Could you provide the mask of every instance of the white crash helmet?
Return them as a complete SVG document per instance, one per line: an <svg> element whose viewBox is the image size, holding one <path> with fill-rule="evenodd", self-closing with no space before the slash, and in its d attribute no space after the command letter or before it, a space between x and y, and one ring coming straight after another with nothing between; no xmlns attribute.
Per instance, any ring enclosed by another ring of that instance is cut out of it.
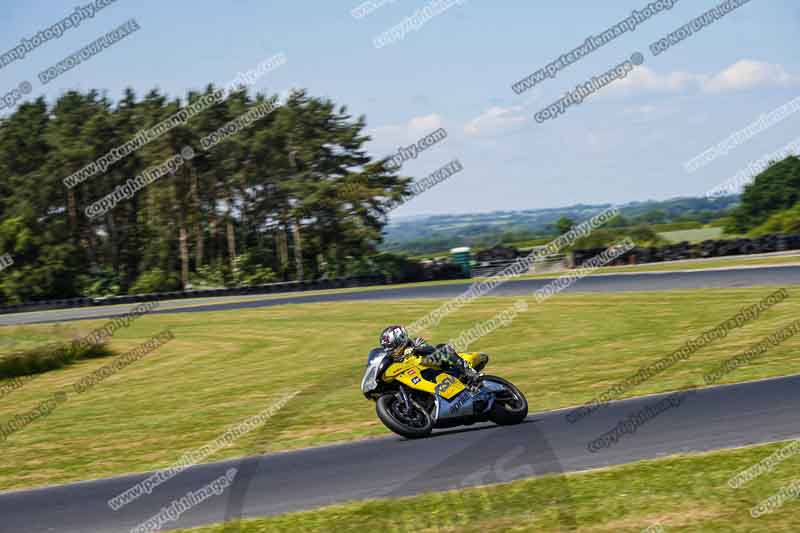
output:
<svg viewBox="0 0 800 533"><path fill-rule="evenodd" d="M409 337L408 333L403 326L395 325L386 328L381 332L380 339L381 346L392 354L397 355L400 350L406 347L408 343Z"/></svg>

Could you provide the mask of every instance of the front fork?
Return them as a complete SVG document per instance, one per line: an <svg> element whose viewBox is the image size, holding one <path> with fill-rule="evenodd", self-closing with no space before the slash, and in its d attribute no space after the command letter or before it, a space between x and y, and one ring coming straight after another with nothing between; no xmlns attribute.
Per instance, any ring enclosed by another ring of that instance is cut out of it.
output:
<svg viewBox="0 0 800 533"><path fill-rule="evenodd" d="M407 394L403 385L399 383L399 390L401 398L403 401L406 409L410 412L412 405L411 407L411 402Z"/></svg>

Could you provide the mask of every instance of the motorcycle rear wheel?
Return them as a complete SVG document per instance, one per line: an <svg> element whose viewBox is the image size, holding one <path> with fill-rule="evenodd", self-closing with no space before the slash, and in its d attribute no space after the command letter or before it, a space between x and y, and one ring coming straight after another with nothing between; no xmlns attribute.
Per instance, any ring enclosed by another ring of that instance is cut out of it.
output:
<svg viewBox="0 0 800 533"><path fill-rule="evenodd" d="M397 394L383 394L376 402L376 411L379 418L388 429L399 435L410 439L415 438L423 438L430 435L434 425L431 416L427 412L413 404L410 411L406 409L403 401Z"/></svg>
<svg viewBox="0 0 800 533"><path fill-rule="evenodd" d="M505 392L496 394L495 402L489 415L489 419L493 422L499 425L508 425L519 424L527 417L528 411L528 404L526 398L518 388L510 382L500 377L487 375L483 377L483 381L489 381L504 386Z"/></svg>

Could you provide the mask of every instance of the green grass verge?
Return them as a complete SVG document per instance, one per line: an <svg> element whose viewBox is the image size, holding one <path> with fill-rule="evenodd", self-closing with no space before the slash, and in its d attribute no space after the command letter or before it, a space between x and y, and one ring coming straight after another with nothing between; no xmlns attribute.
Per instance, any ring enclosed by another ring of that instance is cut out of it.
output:
<svg viewBox="0 0 800 533"><path fill-rule="evenodd" d="M717 240L723 238L723 228L717 227L702 228L681 230L660 232L659 235L673 243L677 243L687 241L691 243L698 243L707 240Z"/></svg>
<svg viewBox="0 0 800 533"><path fill-rule="evenodd" d="M105 343L94 343L86 345L65 341L52 342L0 355L0 378L11 378L38 374L64 367L81 360L105 357L112 355L111 351Z"/></svg>
<svg viewBox="0 0 800 533"><path fill-rule="evenodd" d="M800 254L789 256L754 257L731 257L710 259L677 261L661 263L653 263L622 267L603 267L594 274L607 274L633 272L663 272L683 270L705 270L709 269L758 266L800 265ZM553 277L552 273L540 277Z"/></svg>
<svg viewBox="0 0 800 533"><path fill-rule="evenodd" d="M67 324L54 324L46 326L40 326L35 328L11 326L0 328L0 358L20 350L25 350L37 347L46 344L54 342L65 342L73 339L79 337L79 332L75 323Z"/></svg>
<svg viewBox="0 0 800 533"><path fill-rule="evenodd" d="M439 300L401 300L396 301L307 304L222 312L144 316L116 333L109 346L121 355L169 327L176 338L83 394L73 394L54 411L0 442L0 491L164 468L221 435L226 428L262 411L273 402L302 387L309 391L290 401L278 417L213 456L208 461L388 434L358 389L368 349L375 346L380 329L389 323L409 323L441 305ZM478 340L470 349L487 351L492 357L488 371L514 381L529 396L531 412L581 404L646 365L680 347L687 339L733 316L742 306L756 302L773 288L605 294L564 294L532 307L509 325ZM800 294L793 295L751 323L708 346L628 393L632 396L667 391L702 382L702 373L800 316ZM5 396L0 404L0 424L34 408L45 398L107 364L110 360L87 360L40 376ZM800 372L799 338L793 338L723 378L728 383ZM487 296L456 312L423 336L442 342L510 307L515 299ZM53 331L49 325L10 329L16 337ZM104 321L79 321L72 325L88 333Z"/></svg>
<svg viewBox="0 0 800 533"><path fill-rule="evenodd" d="M659 524L665 532L679 531L708 533L798 531L800 527L800 515L797 501L790 501L774 512L756 519L750 516L750 509L793 480L800 463L798 456L786 461L774 470L737 489L728 488L727 480L736 473L749 467L783 446L775 444L690 456L679 456L574 474L566 475L567 491L563 491L564 483L553 475L498 485L389 500L376 500L332 506L316 510L239 522L240 533L261 533L291 531L316 532L408 531L423 532L564 532L556 510L560 508L574 512L576 531L592 533L640 533L648 527ZM224 533L222 525L179 531L175 533Z"/></svg>
<svg viewBox="0 0 800 533"><path fill-rule="evenodd" d="M758 266L800 265L800 252L796 255L786 256L754 257L732 257L696 260L688 260L643 264L631 266L623 266L603 267L591 273L590 275L625 273L665 272L691 270L702 270L739 267ZM565 270L563 271L522 275L517 279L543 279L556 278L571 271ZM475 280L481 280L486 278L475 278Z"/></svg>

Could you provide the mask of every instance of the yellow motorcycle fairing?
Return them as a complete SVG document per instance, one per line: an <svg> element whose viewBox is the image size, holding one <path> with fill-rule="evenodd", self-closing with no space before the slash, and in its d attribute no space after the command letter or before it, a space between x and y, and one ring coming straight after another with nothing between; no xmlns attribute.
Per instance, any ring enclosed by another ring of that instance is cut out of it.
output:
<svg viewBox="0 0 800 533"><path fill-rule="evenodd" d="M422 376L422 370L436 367L422 364L422 357L412 355L399 362L392 363L383 374L383 381L390 382L396 380L410 388L426 392L433 395L438 395L445 399L450 400L466 389L464 384L456 378L444 372L438 374L435 382L429 381ZM478 352L458 354L474 368L478 366L483 367L488 360L488 355Z"/></svg>
<svg viewBox="0 0 800 533"><path fill-rule="evenodd" d="M488 354L481 352L466 352L457 354L463 359L466 360L469 365L476 370L481 371L485 367L488 362Z"/></svg>

